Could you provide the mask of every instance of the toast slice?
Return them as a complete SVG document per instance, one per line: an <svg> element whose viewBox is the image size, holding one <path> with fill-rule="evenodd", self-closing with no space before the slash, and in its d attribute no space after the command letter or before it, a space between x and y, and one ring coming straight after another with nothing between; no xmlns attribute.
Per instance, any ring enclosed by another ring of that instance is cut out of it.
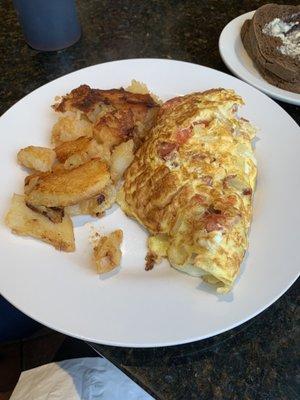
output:
<svg viewBox="0 0 300 400"><path fill-rule="evenodd" d="M266 34L264 31L265 26L276 18L278 18L287 23L300 21L300 6L289 6L273 4L268 4L259 8L255 13L252 20L246 20L241 29L241 38L244 46L247 52L254 62L262 75L268 82L283 89L295 92L300 94L300 61L299 57L294 57L281 53L280 49L282 42L280 38Z"/></svg>

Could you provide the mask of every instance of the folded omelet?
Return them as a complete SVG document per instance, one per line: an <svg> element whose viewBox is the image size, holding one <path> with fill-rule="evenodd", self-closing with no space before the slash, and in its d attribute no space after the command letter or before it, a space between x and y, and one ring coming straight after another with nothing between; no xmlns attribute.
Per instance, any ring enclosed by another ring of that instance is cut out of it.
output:
<svg viewBox="0 0 300 400"><path fill-rule="evenodd" d="M194 93L172 99L163 104L157 118L157 122L147 140L137 152L133 162L125 174L124 184L118 195L118 202L127 215L133 217L151 232L148 245L153 258L167 257L173 267L192 275L201 276L207 282L216 285L218 292L227 292L231 287L239 271L247 246L247 236L252 214L252 202L257 170L251 142L255 135L255 128L246 120L237 116L238 106L243 105L243 99L232 90L214 89L199 93Z"/></svg>

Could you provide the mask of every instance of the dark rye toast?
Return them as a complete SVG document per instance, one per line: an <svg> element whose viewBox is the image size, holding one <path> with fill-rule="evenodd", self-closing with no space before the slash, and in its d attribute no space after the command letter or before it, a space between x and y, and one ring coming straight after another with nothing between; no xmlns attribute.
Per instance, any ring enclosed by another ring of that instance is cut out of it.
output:
<svg viewBox="0 0 300 400"><path fill-rule="evenodd" d="M247 52L254 62L263 77L272 84L283 89L298 93L300 93L300 62L299 57L293 57L281 53L278 49L282 44L281 38L268 35L262 32L265 25L276 18L278 18L286 22L299 21L300 17L300 6L285 6L273 4L268 4L259 8L255 13L252 20L246 20L241 29L241 36L243 44Z"/></svg>
<svg viewBox="0 0 300 400"><path fill-rule="evenodd" d="M258 70L264 79L273 85L282 89L297 93L300 93L300 83L298 82L291 83L284 80L269 71L259 63L253 53L252 48L246 23L250 23L252 21L247 20L241 29L245 31L241 33L243 34L242 39L243 44L249 56L253 61Z"/></svg>
<svg viewBox="0 0 300 400"><path fill-rule="evenodd" d="M260 53L267 62L265 67L272 73L289 82L294 82L298 79L299 81L300 64L299 59L282 54L277 48L282 45L281 39L276 37L267 35L262 31L265 25L274 19L278 18L285 22L295 22L300 19L300 6L294 6L271 4L266 4L257 10L253 17L251 26L254 36L252 40L256 42Z"/></svg>

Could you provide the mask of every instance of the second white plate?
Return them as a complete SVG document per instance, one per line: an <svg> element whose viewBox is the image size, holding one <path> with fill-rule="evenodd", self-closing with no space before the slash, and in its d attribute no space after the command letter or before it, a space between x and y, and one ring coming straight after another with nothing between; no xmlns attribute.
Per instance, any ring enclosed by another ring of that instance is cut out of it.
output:
<svg viewBox="0 0 300 400"><path fill-rule="evenodd" d="M295 93L281 89L267 82L260 74L254 65L251 59L248 55L243 45L240 35L241 28L245 20L250 19L253 17L255 10L242 15L234 19L226 25L221 34L219 40L219 49L221 57L226 65L235 75L272 97L281 101L297 105L300 105L300 94Z"/></svg>

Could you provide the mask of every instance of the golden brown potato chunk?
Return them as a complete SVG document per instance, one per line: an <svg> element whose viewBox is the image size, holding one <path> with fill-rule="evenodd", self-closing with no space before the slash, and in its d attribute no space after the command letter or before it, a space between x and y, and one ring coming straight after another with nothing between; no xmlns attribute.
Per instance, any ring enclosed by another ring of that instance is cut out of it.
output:
<svg viewBox="0 0 300 400"><path fill-rule="evenodd" d="M35 146L29 146L22 149L18 152L17 157L18 163L25 167L39 171L45 172L51 170L51 169L56 157L54 150L47 148Z"/></svg>
<svg viewBox="0 0 300 400"><path fill-rule="evenodd" d="M78 139L62 143L54 149L58 160L62 163L64 163L69 157L75 153L84 151L88 151L89 146L93 140L93 138L85 137L80 137Z"/></svg>
<svg viewBox="0 0 300 400"><path fill-rule="evenodd" d="M37 185L38 180L39 180L43 173L36 173L29 175L25 178L24 185L24 193L27 194L31 192L33 188Z"/></svg>
<svg viewBox="0 0 300 400"><path fill-rule="evenodd" d="M110 182L110 177L107 165L99 159L94 159L83 164L76 168L68 170L59 170L39 177L38 181L31 191L27 195L26 202L34 206L41 205L48 207L63 207L75 204L101 193L101 190Z"/></svg>
<svg viewBox="0 0 300 400"><path fill-rule="evenodd" d="M132 162L134 158L134 143L132 139L124 142L115 147L112 153L111 160L111 164L110 168L112 180L116 183L122 176L125 171Z"/></svg>
<svg viewBox="0 0 300 400"><path fill-rule="evenodd" d="M94 246L94 252L93 254L95 263L97 268L97 272L100 274L108 272L116 268L120 264L121 260L122 253L120 247L122 242L123 236L123 230L117 230L107 235L99 237Z"/></svg>
<svg viewBox="0 0 300 400"><path fill-rule="evenodd" d="M92 158L97 157L101 158L104 161L109 161L110 157L110 153L108 149L104 148L104 146L98 143L95 139L86 137L81 137L73 141L65 142L55 148L56 155L58 160L62 163L64 163L64 168L68 169L76 167L86 162Z"/></svg>
<svg viewBox="0 0 300 400"><path fill-rule="evenodd" d="M145 95L149 94L152 98L158 105L162 105L164 103L163 102L158 96L151 92L149 92L149 90L146 84L137 80L133 79L131 82L131 84L125 90L135 94L145 94Z"/></svg>
<svg viewBox="0 0 300 400"><path fill-rule="evenodd" d="M126 91L128 91L132 93L141 94L149 94L149 92L148 88L146 84L133 79L128 87L126 87ZM153 97L153 95L150 96Z"/></svg>
<svg viewBox="0 0 300 400"><path fill-rule="evenodd" d="M64 216L61 223L52 223L47 217L35 212L26 206L25 200L25 196L14 194L8 214L6 215L5 222L8 227L11 228L12 232L19 235L30 236L39 239L52 245L57 249L62 251L71 252L75 250L75 245L72 221L69 216Z"/></svg>
<svg viewBox="0 0 300 400"><path fill-rule="evenodd" d="M56 123L53 127L52 132L52 142L57 146L64 142L75 140L80 137L84 136L88 137L92 137L92 124L87 120L76 115L76 113L70 113L70 115L60 117Z"/></svg>
<svg viewBox="0 0 300 400"><path fill-rule="evenodd" d="M100 90L102 89L93 89L86 85L81 85L62 97L52 106L55 111L60 112L80 112L87 115L91 112L98 106L111 106L116 107L120 105L142 105L148 108L159 106L158 105L149 94L143 94L135 92L135 93L127 91L122 88L118 89Z"/></svg>
<svg viewBox="0 0 300 400"><path fill-rule="evenodd" d="M94 124L94 137L100 144L105 144L111 148L131 138L133 138L137 148L139 146L153 124L160 106L148 92L147 94L147 89L139 83L135 82L132 92L127 91L122 88L118 89L103 90L90 88L88 85L82 85L59 99L53 107L55 111L68 115L66 118L70 115L76 115L76 118L82 119ZM143 93L138 93L138 86L142 87ZM61 142L71 139L60 137ZM80 135L76 137L87 136L88 135ZM64 127L63 131L67 131Z"/></svg>
<svg viewBox="0 0 300 400"><path fill-rule="evenodd" d="M64 215L64 208L52 207L53 208L42 206L33 206L29 204L26 204L26 206L33 210L33 211L41 214L47 217L51 222L56 223L61 223L63 219Z"/></svg>
<svg viewBox="0 0 300 400"><path fill-rule="evenodd" d="M94 126L94 136L98 143L104 144L111 149L122 142L128 140L133 134L134 129L134 125L133 116L130 109L125 111L121 110L116 110L112 112L106 114L101 118L97 122Z"/></svg>

